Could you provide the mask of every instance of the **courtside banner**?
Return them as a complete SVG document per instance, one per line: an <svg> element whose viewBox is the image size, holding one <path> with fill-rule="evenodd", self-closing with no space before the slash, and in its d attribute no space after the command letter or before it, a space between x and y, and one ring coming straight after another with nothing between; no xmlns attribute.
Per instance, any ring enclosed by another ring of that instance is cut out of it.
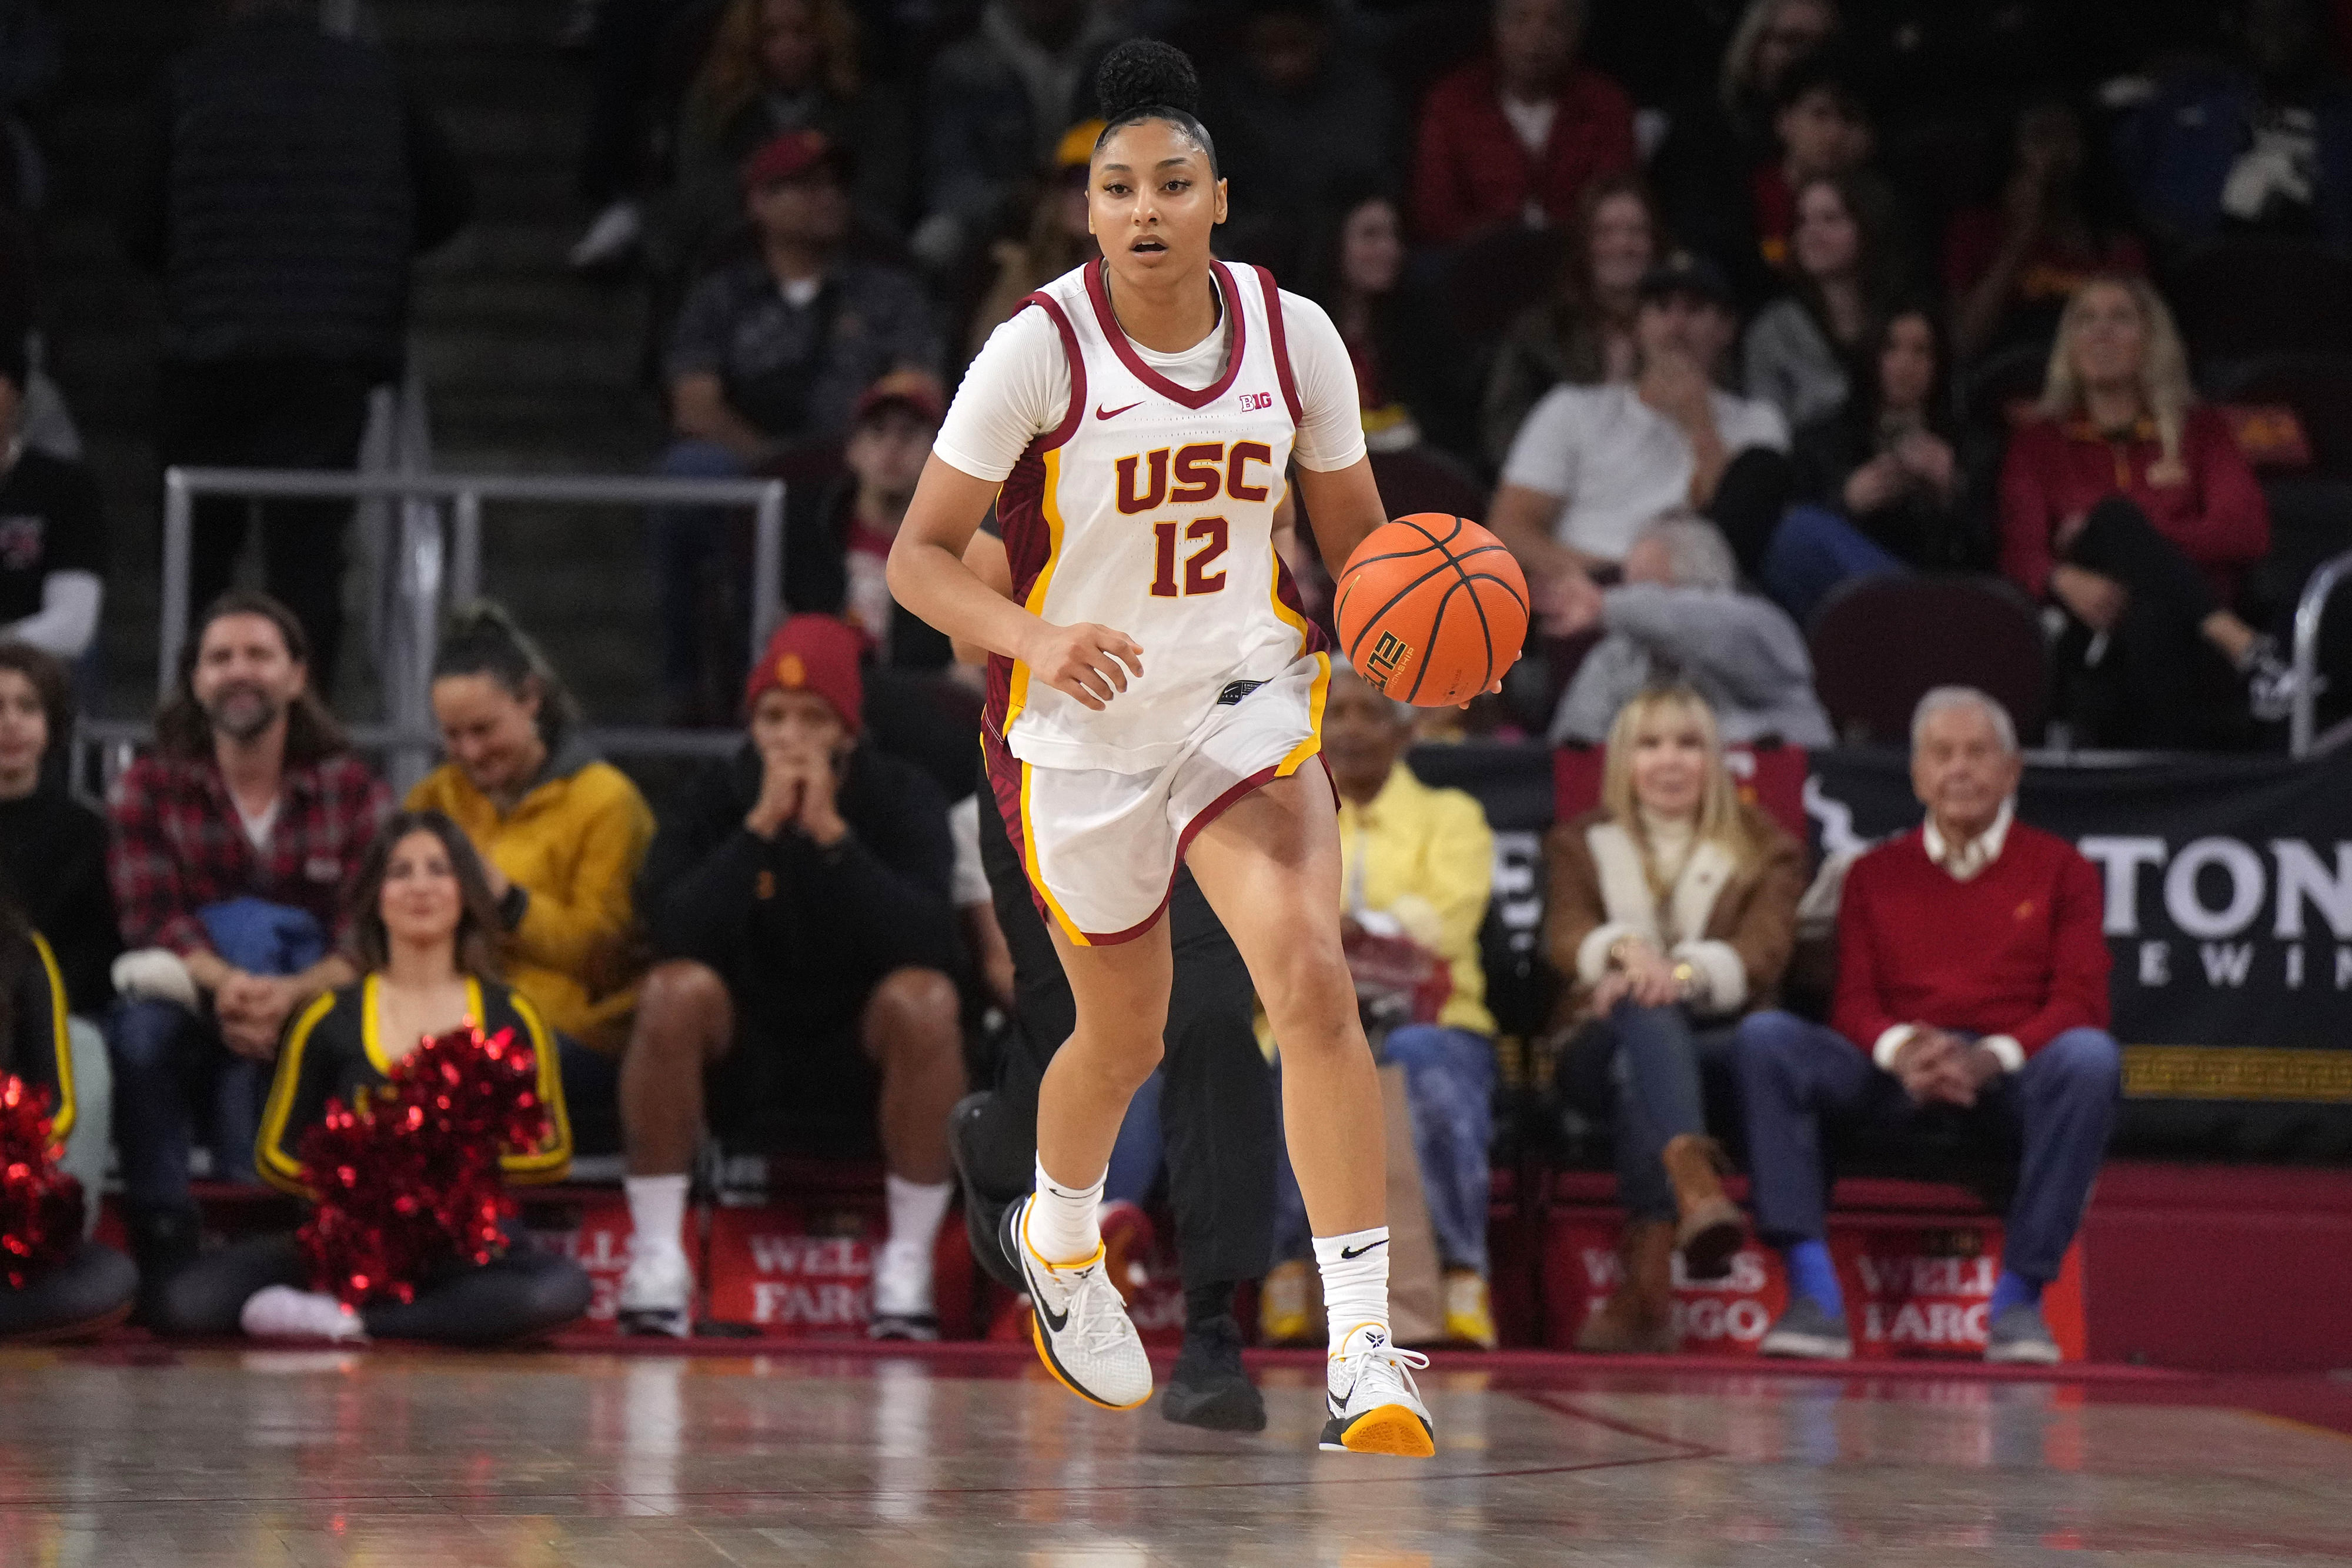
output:
<svg viewBox="0 0 2352 1568"><path fill-rule="evenodd" d="M2073 841L2101 873L2116 1032L2126 1050L2126 1095L2137 1101L2252 1102L2352 1109L2352 759L2338 755L2304 763L2200 758L2125 768L2031 767L2021 789L2020 818ZM1825 854L1852 850L1916 823L1921 815L1902 755L1846 750L1814 754L1805 798L1817 847Z"/></svg>

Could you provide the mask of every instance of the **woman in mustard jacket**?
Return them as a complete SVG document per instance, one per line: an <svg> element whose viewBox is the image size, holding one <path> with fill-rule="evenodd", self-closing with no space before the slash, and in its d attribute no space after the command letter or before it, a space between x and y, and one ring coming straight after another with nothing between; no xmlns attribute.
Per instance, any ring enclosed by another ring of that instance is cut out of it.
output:
<svg viewBox="0 0 2352 1568"><path fill-rule="evenodd" d="M408 810L440 810L465 831L483 862L499 920L499 961L509 980L556 1031L613 1063L625 1042L642 965L636 957L632 889L654 832L653 814L628 777L580 745L574 702L540 651L497 606L483 602L461 612L445 635L436 663L430 695L448 760L418 782L406 800ZM567 1083L575 1103L608 1098L611 1085Z"/></svg>

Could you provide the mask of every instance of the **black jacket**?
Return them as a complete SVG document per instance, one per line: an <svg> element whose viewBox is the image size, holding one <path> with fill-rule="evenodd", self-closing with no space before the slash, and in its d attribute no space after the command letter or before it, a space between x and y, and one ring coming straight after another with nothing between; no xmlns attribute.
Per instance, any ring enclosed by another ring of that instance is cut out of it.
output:
<svg viewBox="0 0 2352 1568"><path fill-rule="evenodd" d="M55 955L73 1012L95 1017L113 994L110 969L122 947L107 867L108 828L104 819L56 787L46 785L26 799L0 802L0 876L17 899L30 925L47 939Z"/></svg>
<svg viewBox="0 0 2352 1568"><path fill-rule="evenodd" d="M134 165L122 236L128 253L165 277L165 357L190 363L283 357L397 365L405 326L411 256L446 241L469 216L471 183L436 126L405 93L381 48L324 35L300 17L267 15L230 26L175 59L167 71L146 151Z"/></svg>
<svg viewBox="0 0 2352 1568"><path fill-rule="evenodd" d="M636 904L661 955L705 962L726 978L740 1016L765 1027L817 1030L853 1020L881 977L909 966L956 972L958 946L951 898L953 852L943 796L929 777L908 764L861 746L844 766L836 806L850 833L829 850L788 825L769 841L751 834L743 821L758 796L762 763L748 742L733 758L708 766L660 825L640 879Z"/></svg>

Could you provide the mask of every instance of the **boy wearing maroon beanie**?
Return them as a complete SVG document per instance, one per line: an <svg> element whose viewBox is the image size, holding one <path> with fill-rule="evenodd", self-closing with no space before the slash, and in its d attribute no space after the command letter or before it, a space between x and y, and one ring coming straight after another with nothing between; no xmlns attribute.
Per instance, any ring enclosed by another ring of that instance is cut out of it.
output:
<svg viewBox="0 0 2352 1568"><path fill-rule="evenodd" d="M2120 1053L2110 1033L2102 888L2095 869L2069 842L2014 821L2014 794L2023 768L2010 716L1989 695L1949 686L1924 697L1914 719L1912 774L1927 821L1862 856L1848 872L1839 917L1839 975L1829 1029L1776 1011L1750 1015L1735 1042L1759 1236L1784 1252L1790 1305L1762 1343L1763 1354L1840 1360L1853 1354L1839 1285L1824 1245L1823 1124L1916 1136L1943 1132L2017 1160L2014 1196L2005 1218L2002 1266L1988 1312L1988 1361L2054 1364L2059 1354L2038 1305L2076 1230L2114 1122L2120 1084Z"/></svg>
<svg viewBox="0 0 2352 1568"><path fill-rule="evenodd" d="M621 1106L634 1240L618 1304L624 1332L685 1334L692 1331L692 1275L679 1240L691 1159L710 1104L720 1129L813 1152L849 1153L878 1133L888 1195L889 1234L876 1260L873 1329L877 1337L936 1338L930 1254L951 1190L945 1122L964 1087L951 875L953 854L943 798L920 770L858 743L862 724L859 633L829 615L800 614L780 627L745 685L746 740L733 757L712 763L660 822L638 885L637 906L661 960L646 976L621 1072Z"/></svg>

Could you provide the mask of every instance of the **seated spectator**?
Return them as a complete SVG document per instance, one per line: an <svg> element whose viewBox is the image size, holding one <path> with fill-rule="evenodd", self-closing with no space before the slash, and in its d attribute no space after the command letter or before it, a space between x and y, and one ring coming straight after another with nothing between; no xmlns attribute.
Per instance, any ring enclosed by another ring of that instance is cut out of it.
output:
<svg viewBox="0 0 2352 1568"><path fill-rule="evenodd" d="M1645 526L1626 555L1621 583L1602 591L1580 573L1567 580L1566 612L1547 617L1544 628L1551 636L1574 636L1597 627L1605 633L1580 664L1555 713L1549 737L1554 744L1599 744L1608 737L1626 704L1664 681L1687 682L1710 706L1709 729L1719 720L1725 739L1742 743L1769 738L1811 748L1832 744L1832 727L1813 689L1811 665L1802 632L1776 604L1738 590L1737 563L1718 529L1686 512L1663 517Z"/></svg>
<svg viewBox="0 0 2352 1568"><path fill-rule="evenodd" d="M495 960L500 921L481 865L464 831L439 811L399 812L378 833L352 887L350 931L364 973L307 1008L287 1030L255 1157L270 1183L299 1197L313 1197L303 1182L302 1141L337 1101L347 1106L389 1082L388 1072L425 1040L473 1022L491 1035L506 1030L535 1054L539 1091L550 1113L550 1134L538 1147L501 1149L500 1162L509 1182L559 1181L570 1167L572 1145L556 1038L522 994L499 983ZM418 1281L411 1301L382 1301L354 1312L333 1295L311 1290L292 1234L246 1239L195 1261L164 1286L157 1327L163 1333L347 1342L383 1337L486 1345L533 1337L581 1317L593 1291L578 1263L542 1249L512 1226L504 1256Z"/></svg>
<svg viewBox="0 0 2352 1568"><path fill-rule="evenodd" d="M1342 204L1311 254L1303 292L1326 308L1349 350L1358 386L1367 444L1374 452L1392 454L1427 440L1450 447L1467 429L1457 429L1454 413L1465 401L1452 392L1450 370L1460 360L1459 344L1436 330L1443 314L1407 281L1402 214L1390 196L1371 191Z"/></svg>
<svg viewBox="0 0 2352 1568"><path fill-rule="evenodd" d="M977 354L992 332L1019 309L1034 290L1100 254L1090 230L1087 187L1092 152L1105 123L1097 119L1080 121L1071 127L1055 148L1051 176L1034 198L1027 223L1021 229L1022 238L999 239L991 249L996 274L974 312L964 345L966 359Z"/></svg>
<svg viewBox="0 0 2352 1568"><path fill-rule="evenodd" d="M116 1130L129 1231L142 1276L142 1309L152 1312L154 1294L197 1251L197 1214L189 1197L192 1102L200 1094L210 1105L210 1144L217 1174L253 1179L250 1160L266 1074L288 1020L314 998L356 978L337 947L342 897L392 804L387 788L348 751L343 731L309 685L309 645L292 612L264 595L239 590L213 601L198 621L183 654L175 692L157 714L155 749L123 771L110 796L110 873L127 952L114 968L121 998L107 1030L114 1067Z"/></svg>
<svg viewBox="0 0 2352 1568"><path fill-rule="evenodd" d="M2292 679L2274 644L2231 610L2238 571L2264 556L2271 542L2267 503L2224 418L2193 401L2184 350L2168 310L2152 287L2140 278L2096 278L2078 292L2063 315L2038 418L2014 434L2000 477L2001 571L2030 594L2063 608L2070 621L2057 656L2075 692L2065 706L2092 745L2192 748L2242 740L2248 718L2282 719L2292 703Z"/></svg>
<svg viewBox="0 0 2352 1568"><path fill-rule="evenodd" d="M1794 222L1784 275L1789 293L1761 310L1748 326L1743 344L1747 395L1772 402L1793 427L1843 410L1849 394L1848 365L1855 361L1899 292L1899 267L1887 203L1876 183L1859 173L1807 176L1795 190Z"/></svg>
<svg viewBox="0 0 2352 1568"><path fill-rule="evenodd" d="M1839 11L1834 0L1749 0L1723 55L1718 82L1707 96L1667 104L1668 127L1649 166L1668 229L1682 242L1727 269L1739 300L1754 305L1769 295L1772 274L1757 251L1749 222L1752 199L1749 175L1779 155L1774 122L1781 84L1791 70L1832 41L1839 30Z"/></svg>
<svg viewBox="0 0 2352 1568"><path fill-rule="evenodd" d="M1760 1345L1767 1355L1844 1359L1853 1353L1841 1291L1824 1239L1825 1136L1879 1132L1913 1149L1954 1142L2015 1172L2014 1196L2005 1215L2002 1266L1989 1306L1988 1361L2054 1364L2060 1354L2038 1306L2078 1227L2117 1111L2121 1057L2108 1028L2108 957L2099 873L2069 842L2015 821L2014 791L2023 770L2010 715L1983 693L1948 686L1923 697L1913 725L1912 777L1927 821L1859 858L1847 873L1837 923L1839 971L1828 1028L1778 1011L1757 1012L1740 1023L1734 1053L1746 1124L1756 1229L1786 1260L1790 1305Z"/></svg>
<svg viewBox="0 0 2352 1568"><path fill-rule="evenodd" d="M1995 556L1989 526L1990 465L1964 443L1952 420L1949 351L1936 314L1921 305L1902 306L1874 330L1858 361L1864 373L1859 389L1843 409L1815 420L1796 433L1797 494L1802 502L1845 519L1879 550L1911 568L1925 570L1989 570ZM1856 563L1839 551L1818 579L1800 585L1788 578L1800 563L1784 559L1780 578L1767 566L1775 598L1805 597L1815 602L1839 580L1874 567ZM1789 526L1773 541L1777 557Z"/></svg>
<svg viewBox="0 0 2352 1568"><path fill-rule="evenodd" d="M496 951L501 972L568 1049L565 1076L573 1099L604 1110L612 1103L614 1073L635 1002L634 886L654 833L653 814L629 777L597 757L578 736L578 706L545 656L498 606L481 602L460 613L443 634L435 660L430 699L447 759L411 789L405 809L449 817L470 841L498 913Z"/></svg>
<svg viewBox="0 0 2352 1568"><path fill-rule="evenodd" d="M844 184L855 219L884 234L903 234L909 221L913 194L913 133L906 105L888 86L866 81L860 66L857 20L846 0L728 0L703 62L686 95L674 139L674 186L665 207L666 251L676 268L691 271L710 256L719 241L743 219L740 172L747 159L779 135L805 131L820 132L845 153Z"/></svg>
<svg viewBox="0 0 2352 1568"><path fill-rule="evenodd" d="M2228 233L2252 231L2315 238L2338 248L2352 245L2352 91L2330 67L2322 40L2326 23L2319 0L2250 0L2242 8L2242 59L2186 69L2123 118L2116 131L2117 159L2150 235L2177 247Z"/></svg>
<svg viewBox="0 0 2352 1568"><path fill-rule="evenodd" d="M92 1197L89 1220L97 1220L95 1197L102 1188L110 1150L112 1077L100 1023L112 997L110 967L121 946L107 866L108 837L105 819L71 797L52 760L71 740L74 711L68 672L55 658L20 643L0 642L0 897L14 894L29 926L47 940L64 988L74 1076L80 1100L61 1159Z"/></svg>
<svg viewBox="0 0 2352 1568"><path fill-rule="evenodd" d="M23 359L0 349L0 639L31 645L68 663L80 659L96 642L108 561L108 545L100 490L88 467L37 449L20 438L26 374Z"/></svg>
<svg viewBox="0 0 2352 1568"><path fill-rule="evenodd" d="M1644 275L1635 324L1638 363L1633 382L1555 388L1531 412L1512 446L1494 503L1491 527L1525 569L1538 612L1563 609L1551 596L1574 572L1616 568L1641 528L1663 514L1695 508L1723 528L1737 549L1749 540L1759 558L1787 502L1789 432L1773 406L1725 392L1717 384L1737 329L1722 272L1706 261L1678 256Z"/></svg>
<svg viewBox="0 0 2352 1568"><path fill-rule="evenodd" d="M706 769L657 833L640 887L639 905L661 959L645 979L620 1083L634 1251L618 1299L624 1332L682 1335L690 1331L692 1272L678 1242L691 1160L710 1102L722 1129L779 1130L793 1140L836 1138L862 1124L878 1127L888 1197L889 1234L876 1260L873 1330L877 1337L936 1338L931 1250L953 1190L947 1145L947 1114L963 1090L950 836L940 790L918 770L859 743L858 635L843 622L804 613L786 621L747 682L747 741L736 755Z"/></svg>
<svg viewBox="0 0 2352 1568"><path fill-rule="evenodd" d="M1584 0L1496 0L1490 51L1438 80L1421 109L1412 199L1418 237L1430 244L1454 245L1485 231L1513 225L1540 227L1568 222L1584 188L1596 179L1633 170L1637 161L1631 100L1617 85L1576 59L1584 16Z"/></svg>
<svg viewBox="0 0 2352 1568"><path fill-rule="evenodd" d="M1748 242L1766 267L1783 272L1789 265L1789 244L1797 218L1795 197L1800 188L1816 177L1842 177L1864 167L1871 157L1875 139L1868 110L1844 63L1822 53L1793 66L1781 78L1773 121L1777 150L1775 157L1755 167L1749 180L1748 210L1752 219Z"/></svg>
<svg viewBox="0 0 2352 1568"><path fill-rule="evenodd" d="M625 261L646 238L647 190L656 178L656 141L667 144L691 76L707 54L721 0L598 0L572 6L560 37L585 47L589 85L573 184L577 200L595 215L566 257L572 268L592 273Z"/></svg>
<svg viewBox="0 0 2352 1568"><path fill-rule="evenodd" d="M322 33L315 8L289 0L227 0L225 26L172 62L152 115L152 131L131 168L122 241L131 258L162 275L165 314L157 407L159 458L163 465L350 470L359 456L371 388L396 378L405 359L412 257L439 246L468 220L473 198L467 175L430 114L403 85L381 46ZM268 587L302 622L315 689L331 695L341 632L345 500L249 500L222 494L196 500L190 601L205 605L229 589L251 517L258 515Z"/></svg>
<svg viewBox="0 0 2352 1568"><path fill-rule="evenodd" d="M1805 887L1801 848L1758 809L1740 801L1707 701L1690 686L1655 685L1636 693L1611 722L1601 807L1548 831L1545 946L1556 971L1572 982L1562 1009L1566 1020L1598 1019L1614 1047L1618 1194L1628 1218L1620 1243L1622 1280L1604 1307L1585 1320L1576 1347L1599 1354L1675 1350L1672 1259L1678 1252L1691 1280L1721 1279L1744 1238L1744 1225L1719 1182L1723 1153L1706 1131L1702 1078L1728 1079L1733 1029L1740 1016L1770 1004L1794 949L1798 901Z"/></svg>
<svg viewBox="0 0 2352 1568"><path fill-rule="evenodd" d="M1258 0L1242 25L1241 47L1222 68L1211 68L1203 82L1202 119L1214 129L1220 173L1229 181L1232 196L1227 229L1219 251L1265 264L1284 277L1294 275L1316 225L1360 193L1388 183L1398 162L1398 110L1391 87L1374 62L1356 57L1339 41L1337 0Z"/></svg>
<svg viewBox="0 0 2352 1568"><path fill-rule="evenodd" d="M830 486L801 487L810 499L794 507L788 528L784 576L786 601L791 610L836 615L856 630L877 664L896 668L939 672L952 660L948 638L896 605L883 575L887 559L946 409L939 381L926 372L898 370L879 379L860 394L844 455L845 473Z"/></svg>
<svg viewBox="0 0 2352 1568"><path fill-rule="evenodd" d="M1379 692L1349 669L1335 664L1324 715L1324 754L1339 798L1345 909L1343 928L1358 988L1385 1061L1403 1067L1416 1153L1443 1273L1446 1337L1491 1349L1496 1340L1489 1301L1486 1234L1496 1025L1486 1007L1478 934L1491 895L1494 839L1476 800L1461 790L1423 786L1403 761L1413 737L1412 710ZM1309 1243L1305 1208L1286 1155L1277 1168L1276 1258L1303 1268ZM1402 996L1397 982L1400 951L1435 974L1435 984ZM1268 1281L1268 1298L1279 1295L1279 1281Z"/></svg>
<svg viewBox="0 0 2352 1568"><path fill-rule="evenodd" d="M905 271L845 257L849 215L837 149L822 132L796 131L769 141L742 168L746 204L761 240L760 254L715 271L694 287L679 319L667 361L675 439L658 471L677 476L736 477L764 471L799 446L846 435L858 397L880 374L897 368L935 371L941 354L937 324L919 284ZM689 717L704 707L704 578L721 564L726 513L710 507L661 507L651 516L664 632L663 678L673 711Z"/></svg>
<svg viewBox="0 0 2352 1568"><path fill-rule="evenodd" d="M911 245L927 265L941 269L993 235L1009 216L1024 181L1049 159L1064 130L1091 109L1093 72L1103 53L1130 31L1108 0L987 0L974 30L934 55L925 80L922 113L923 218Z"/></svg>
<svg viewBox="0 0 2352 1568"><path fill-rule="evenodd" d="M1634 328L1641 280L1665 247L1656 203L1636 175L1604 177L1587 188L1570 225L1566 257L1553 297L1515 321L1500 348L1486 392L1482 423L1482 455L1497 470L1507 459L1513 439L1538 401L1556 384L1588 385L1633 380L1637 352Z"/></svg>
<svg viewBox="0 0 2352 1568"><path fill-rule="evenodd" d="M2047 344L2065 303L2092 276L2141 273L2147 265L2139 241L2107 207L2105 183L2094 177L2081 115L2069 98L2050 94L2030 102L2017 114L2012 133L2011 168L1994 204L1963 209L1953 215L1946 230L1943 256L1945 290L1955 303L1953 338L1958 359L1967 362L2002 347Z"/></svg>
<svg viewBox="0 0 2352 1568"><path fill-rule="evenodd" d="M47 1097L52 1147L67 1143L75 1129L79 1103L62 983L56 957L5 883L0 883L0 1072L21 1081L33 1093ZM21 1287L0 1279L0 1341L30 1338L49 1340L92 1335L120 1322L130 1312L140 1283L131 1261L110 1248L79 1238L62 1259L28 1274ZM84 1207L93 1219L100 1190L94 1183L82 1188ZM0 737L7 733L6 720L0 717Z"/></svg>

